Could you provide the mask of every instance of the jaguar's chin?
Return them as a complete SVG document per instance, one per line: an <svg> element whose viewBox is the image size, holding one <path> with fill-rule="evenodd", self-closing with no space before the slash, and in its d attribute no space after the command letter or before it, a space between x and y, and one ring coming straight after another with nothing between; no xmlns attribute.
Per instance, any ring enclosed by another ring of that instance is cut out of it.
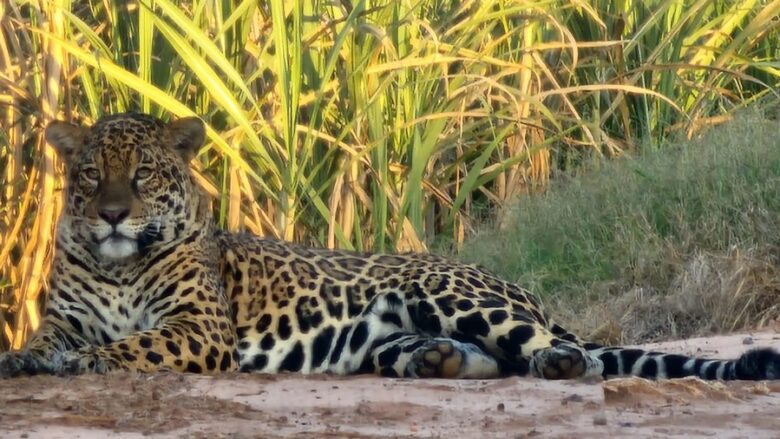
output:
<svg viewBox="0 0 780 439"><path fill-rule="evenodd" d="M122 236L116 235L112 235L100 242L97 247L97 251L100 256L106 259L114 261L120 261L137 256L139 252L137 240L132 239Z"/></svg>

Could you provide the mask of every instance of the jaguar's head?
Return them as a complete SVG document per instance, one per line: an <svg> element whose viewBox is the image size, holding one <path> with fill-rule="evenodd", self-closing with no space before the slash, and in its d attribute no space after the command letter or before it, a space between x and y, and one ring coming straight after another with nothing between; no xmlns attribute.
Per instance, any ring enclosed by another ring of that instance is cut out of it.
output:
<svg viewBox="0 0 780 439"><path fill-rule="evenodd" d="M92 253L98 258L119 261L137 257L153 246L175 240L196 225L199 192L192 180L188 164L203 143L205 134L203 122L196 118L185 118L166 123L151 116L133 113L105 116L91 126L78 126L59 121L52 122L46 127L45 137L64 161L67 174L67 196L60 223L74 240L86 243Z"/></svg>

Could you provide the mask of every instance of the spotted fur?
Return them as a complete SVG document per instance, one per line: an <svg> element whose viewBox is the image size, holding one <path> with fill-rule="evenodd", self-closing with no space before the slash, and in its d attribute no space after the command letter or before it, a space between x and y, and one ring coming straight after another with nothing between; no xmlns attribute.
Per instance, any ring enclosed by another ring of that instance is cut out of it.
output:
<svg viewBox="0 0 780 439"><path fill-rule="evenodd" d="M25 373L77 373L122 370L212 373L221 371L326 373L345 374L371 372L386 376L458 378L485 378L528 374L549 379L633 375L656 378L694 375L709 379L780 379L780 355L769 349L752 350L735 360L712 360L585 343L552 321L532 293L481 268L426 254L369 254L305 247L277 240L214 230L208 205L189 174L187 164L204 140L204 126L196 119L183 119L166 124L147 115L120 114L101 119L92 127L83 128L56 121L47 128L47 138L66 163L68 186L66 207L60 220L49 294L42 324L22 351L0 354L0 378Z"/></svg>

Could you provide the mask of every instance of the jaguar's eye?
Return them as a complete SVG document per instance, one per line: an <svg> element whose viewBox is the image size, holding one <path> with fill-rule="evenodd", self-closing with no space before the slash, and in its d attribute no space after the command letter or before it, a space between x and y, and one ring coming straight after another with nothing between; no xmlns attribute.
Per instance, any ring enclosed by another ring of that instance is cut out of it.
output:
<svg viewBox="0 0 780 439"><path fill-rule="evenodd" d="M83 171L83 175L87 178L91 180L99 180L101 175L100 171L96 168L88 168Z"/></svg>
<svg viewBox="0 0 780 439"><path fill-rule="evenodd" d="M152 173L152 172L151 168L147 167L140 167L136 169L135 174L135 178L138 179L144 179L149 177Z"/></svg>

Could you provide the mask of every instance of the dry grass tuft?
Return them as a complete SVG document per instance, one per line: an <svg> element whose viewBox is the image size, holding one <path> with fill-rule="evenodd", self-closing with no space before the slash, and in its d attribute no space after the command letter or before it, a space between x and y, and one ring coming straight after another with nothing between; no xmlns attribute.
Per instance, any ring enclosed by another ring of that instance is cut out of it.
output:
<svg viewBox="0 0 780 439"><path fill-rule="evenodd" d="M700 253L687 261L678 261L668 273L671 278L668 288L635 287L618 296L604 295L589 298L557 299L551 305L559 319L568 327L592 340L607 343L626 343L631 344L732 332L741 329L754 329L773 325L780 314L780 272L773 255L759 254L754 251L743 252L735 250L727 255Z"/></svg>

